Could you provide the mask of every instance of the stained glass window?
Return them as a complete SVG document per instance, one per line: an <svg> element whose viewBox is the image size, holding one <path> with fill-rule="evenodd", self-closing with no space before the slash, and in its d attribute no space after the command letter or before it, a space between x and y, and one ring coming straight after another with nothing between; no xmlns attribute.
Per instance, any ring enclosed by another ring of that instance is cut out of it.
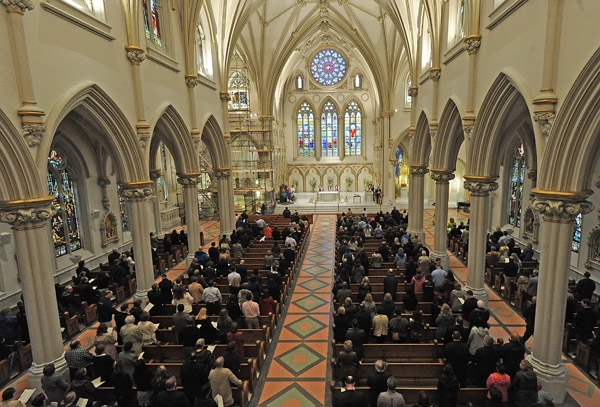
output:
<svg viewBox="0 0 600 407"><path fill-rule="evenodd" d="M357 103L353 101L350 103L346 109L344 117L345 135L345 155L361 155L362 137L362 115L361 110Z"/></svg>
<svg viewBox="0 0 600 407"><path fill-rule="evenodd" d="M54 196L52 204L57 211L51 218L51 224L52 236L55 252L55 257L61 257L82 248L82 241L80 236L78 223L76 194L74 181L70 176L66 166L66 162L59 152L52 150L48 158L47 185L49 194Z"/></svg>
<svg viewBox="0 0 600 407"><path fill-rule="evenodd" d="M206 76L207 71L205 65L204 52L206 38L203 30L202 25L198 24L196 30L197 52L197 58L198 72Z"/></svg>
<svg viewBox="0 0 600 407"><path fill-rule="evenodd" d="M574 223L574 232L572 242L572 251L577 252L579 252L581 242L582 230L582 215L580 212L576 217Z"/></svg>
<svg viewBox="0 0 600 407"><path fill-rule="evenodd" d="M315 131L314 114L312 109L308 103L303 102L298 111L297 118L298 146L300 156L314 156L315 152L314 147L315 137Z"/></svg>
<svg viewBox="0 0 600 407"><path fill-rule="evenodd" d="M236 109L248 109L248 100L247 95L248 81L243 75L238 72L233 77L230 82L230 93L231 99L230 104L231 108Z"/></svg>
<svg viewBox="0 0 600 407"><path fill-rule="evenodd" d="M509 207L508 212L508 223L517 227L520 227L521 221L523 187L525 176L525 161L524 148L522 143L520 143L516 151L511 170L510 185Z"/></svg>
<svg viewBox="0 0 600 407"><path fill-rule="evenodd" d="M459 0L459 9L457 15L457 35L461 38L465 36L465 1L463 0Z"/></svg>
<svg viewBox="0 0 600 407"><path fill-rule="evenodd" d="M333 102L329 101L324 104L321 114L321 140L322 146L321 155L327 157L338 157L338 116L336 108Z"/></svg>
<svg viewBox="0 0 600 407"><path fill-rule="evenodd" d="M412 98L410 94L410 90L412 86L412 79L410 75L410 73L407 77L406 85L407 83L406 90L406 105L409 106L410 106L412 102Z"/></svg>
<svg viewBox="0 0 600 407"><path fill-rule="evenodd" d="M313 59L311 65L311 72L315 80L320 84L326 86L331 86L340 82L345 77L347 66L346 61L343 56L336 51L331 49L326 49L317 53Z"/></svg>
<svg viewBox="0 0 600 407"><path fill-rule="evenodd" d="M162 48L164 48L163 38L162 37L160 13L160 7L159 0L143 0L142 3L144 20L146 37L151 40L157 45Z"/></svg>
<svg viewBox="0 0 600 407"><path fill-rule="evenodd" d="M124 232L129 231L128 221L127 204L127 200L120 195L119 196L119 210L121 221L122 231Z"/></svg>

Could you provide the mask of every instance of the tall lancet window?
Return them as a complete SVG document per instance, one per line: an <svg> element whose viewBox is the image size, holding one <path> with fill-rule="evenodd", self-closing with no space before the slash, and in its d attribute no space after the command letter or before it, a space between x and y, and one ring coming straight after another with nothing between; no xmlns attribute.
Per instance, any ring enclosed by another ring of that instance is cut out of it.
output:
<svg viewBox="0 0 600 407"><path fill-rule="evenodd" d="M66 165L66 160L57 150L52 150L48 158L47 185L49 194L55 196L52 204L57 211L51 218L51 224L52 236L55 252L55 257L60 257L71 253L82 248L82 241L79 229L78 212L75 183L71 177Z"/></svg>
<svg viewBox="0 0 600 407"><path fill-rule="evenodd" d="M347 107L344 115L345 137L345 155L352 156L361 155L362 139L362 114L359 105L353 101Z"/></svg>
<svg viewBox="0 0 600 407"><path fill-rule="evenodd" d="M164 45L161 28L161 23L160 10L161 6L159 0L143 0L142 3L146 37L154 42L158 47L164 48Z"/></svg>
<svg viewBox="0 0 600 407"><path fill-rule="evenodd" d="M520 143L516 150L511 169L510 184L510 191L508 211L508 223L516 227L520 227L521 223L523 190L525 175L525 155L523 143Z"/></svg>
<svg viewBox="0 0 600 407"><path fill-rule="evenodd" d="M299 156L315 156L315 132L314 113L310 105L305 101L300 107L297 114L297 126L298 146Z"/></svg>
<svg viewBox="0 0 600 407"><path fill-rule="evenodd" d="M338 114L335 106L331 101L327 101L323 107L321 115L321 132L322 156L327 157L338 157Z"/></svg>

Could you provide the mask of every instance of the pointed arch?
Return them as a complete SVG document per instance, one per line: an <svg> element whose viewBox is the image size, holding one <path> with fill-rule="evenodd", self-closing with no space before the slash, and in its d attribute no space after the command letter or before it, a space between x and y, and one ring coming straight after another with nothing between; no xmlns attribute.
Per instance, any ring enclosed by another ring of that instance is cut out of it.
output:
<svg viewBox="0 0 600 407"><path fill-rule="evenodd" d="M104 146L109 153L117 169L119 182L132 182L145 180L149 179L145 158L136 134L125 115L105 91L95 84L90 84L73 92L71 96L64 102L56 106L48 116L47 127L47 134L54 135L63 120L70 114L75 113L84 126L90 128L90 132L88 136L96 138L100 145ZM41 142L36 159L37 168L43 170L45 176L46 161L54 137L44 137Z"/></svg>
<svg viewBox="0 0 600 407"><path fill-rule="evenodd" d="M534 131L530 112L525 99L513 81L508 75L501 73L494 82L484 99L474 127L471 148L468 159L468 174L492 177L499 177L498 173L507 148L511 148L514 143L520 139L527 146L527 150L531 151L532 164L535 165L535 159L536 155Z"/></svg>
<svg viewBox="0 0 600 407"><path fill-rule="evenodd" d="M585 191L590 189L594 181L592 177L596 165L589 165L597 160L600 154L600 117L597 113L600 109L600 50L599 48L583 69L565 99L550 133L543 157L543 167L547 171L541 171L538 177L538 188L542 190L565 191Z"/></svg>
<svg viewBox="0 0 600 407"><path fill-rule="evenodd" d="M461 146L464 141L464 134L461 117L457 106L452 100L448 100L440 118L435 144L435 148L432 152L432 167L435 169L455 170L459 151Z"/></svg>
<svg viewBox="0 0 600 407"><path fill-rule="evenodd" d="M415 130L412 153L411 165L429 166L429 157L431 149L431 140L429 128L429 122L425 113L423 111L419 117Z"/></svg>
<svg viewBox="0 0 600 407"><path fill-rule="evenodd" d="M231 163L229 154L220 125L214 116L212 114L206 122L202 131L201 140L206 146L210 155L213 169L220 169L231 168Z"/></svg>
<svg viewBox="0 0 600 407"><path fill-rule="evenodd" d="M194 146L191 141L190 133L182 117L172 105L168 105L163 111L156 123L154 129L150 146L150 168L158 168L157 164L151 161L156 159L158 149L161 142L165 144L173 156L177 173L182 174L199 173L199 168Z"/></svg>
<svg viewBox="0 0 600 407"><path fill-rule="evenodd" d="M25 199L46 196L47 192L42 184L37 172L35 164L29 152L30 151L23 137L0 108L0 201L8 201Z"/></svg>

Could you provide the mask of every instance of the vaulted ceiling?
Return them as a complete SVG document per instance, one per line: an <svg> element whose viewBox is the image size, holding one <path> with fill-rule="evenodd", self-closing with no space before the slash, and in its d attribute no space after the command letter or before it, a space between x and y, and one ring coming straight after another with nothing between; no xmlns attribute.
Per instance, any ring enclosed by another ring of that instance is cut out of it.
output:
<svg viewBox="0 0 600 407"><path fill-rule="evenodd" d="M219 54L222 81L226 81L229 65L236 50L245 55L250 78L256 87L256 99L262 114L269 114L278 88L285 83L279 78L286 78L297 65L322 45L334 45L342 50L361 67L374 86L380 108L385 109L393 105L394 91L402 73L408 70L414 74L421 26L427 26L431 30L432 50L438 49L435 40L440 25L442 0L204 0L213 15L217 38L220 45Z"/></svg>

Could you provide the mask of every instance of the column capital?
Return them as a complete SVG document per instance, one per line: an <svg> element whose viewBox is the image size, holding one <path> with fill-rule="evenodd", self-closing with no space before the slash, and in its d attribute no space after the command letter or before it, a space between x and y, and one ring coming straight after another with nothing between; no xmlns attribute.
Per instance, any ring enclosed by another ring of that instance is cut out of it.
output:
<svg viewBox="0 0 600 407"><path fill-rule="evenodd" d="M416 85L412 85L408 90L408 95L412 97L414 97L418 96L418 86Z"/></svg>
<svg viewBox="0 0 600 407"><path fill-rule="evenodd" d="M46 125L43 123L28 123L22 125L23 131L23 135L27 142L28 146L33 147L38 146L43 136L46 131Z"/></svg>
<svg viewBox="0 0 600 407"><path fill-rule="evenodd" d="M231 169L229 168L219 168L221 169L216 169L213 174L218 179L226 179L230 177L231 175Z"/></svg>
<svg viewBox="0 0 600 407"><path fill-rule="evenodd" d="M439 81L439 80L441 76L441 68L439 67L434 67L429 69L429 79L433 81Z"/></svg>
<svg viewBox="0 0 600 407"><path fill-rule="evenodd" d="M128 200L129 201L142 201L146 200L149 196L153 194L153 181L140 181L138 182L129 182L127 183L123 182L119 183L119 195Z"/></svg>
<svg viewBox="0 0 600 407"><path fill-rule="evenodd" d="M429 172L429 168L427 166L419 165L411 165L410 167L410 171L412 175L419 176L423 176Z"/></svg>
<svg viewBox="0 0 600 407"><path fill-rule="evenodd" d="M40 224L45 224L53 215L56 211L52 204L54 196L26 199L22 200L6 201L0 202L0 222L9 223L15 228L21 228L27 224L32 224L36 226Z"/></svg>
<svg viewBox="0 0 600 407"><path fill-rule="evenodd" d="M443 169L431 169L431 173L430 175L431 179L435 181L437 183L447 183L455 178L455 174L452 171Z"/></svg>
<svg viewBox="0 0 600 407"><path fill-rule="evenodd" d="M219 95L222 102L229 102L231 100L231 96L228 91L227 93L226 91L224 92L220 92L220 94Z"/></svg>
<svg viewBox="0 0 600 407"><path fill-rule="evenodd" d="M551 130L556 117L556 114L553 112L548 112L542 111L540 112L534 112L533 119L539 126L543 136L548 137Z"/></svg>
<svg viewBox="0 0 600 407"><path fill-rule="evenodd" d="M23 15L27 11L35 9L33 3L31 0L0 0L1 3L7 8L7 12L12 13L17 13Z"/></svg>
<svg viewBox="0 0 600 407"><path fill-rule="evenodd" d="M489 195L490 192L497 190L499 186L496 181L497 177L477 176L464 176L465 181L464 184L464 188L470 191L473 195L484 196Z"/></svg>
<svg viewBox="0 0 600 407"><path fill-rule="evenodd" d="M475 34L466 37L463 39L464 43L464 44L463 48L466 50L469 55L476 54L481 44L481 35L479 34Z"/></svg>
<svg viewBox="0 0 600 407"><path fill-rule="evenodd" d="M198 76L196 75L185 75L185 82L187 87L189 88L193 88L198 85L199 81Z"/></svg>
<svg viewBox="0 0 600 407"><path fill-rule="evenodd" d="M145 53L143 49L139 47L133 46L125 46L126 54L127 58L129 59L132 64L137 65L141 64L145 59Z"/></svg>
<svg viewBox="0 0 600 407"><path fill-rule="evenodd" d="M196 187L199 182L200 173L184 173L182 174L176 174L178 175L177 182L181 185L185 187Z"/></svg>
<svg viewBox="0 0 600 407"><path fill-rule="evenodd" d="M594 208L593 203L584 200L591 194L591 191L572 192L564 191L550 191L534 188L532 192L535 196L532 206L535 210L539 212L544 216L556 216L566 220L573 220L579 214L589 214Z"/></svg>

